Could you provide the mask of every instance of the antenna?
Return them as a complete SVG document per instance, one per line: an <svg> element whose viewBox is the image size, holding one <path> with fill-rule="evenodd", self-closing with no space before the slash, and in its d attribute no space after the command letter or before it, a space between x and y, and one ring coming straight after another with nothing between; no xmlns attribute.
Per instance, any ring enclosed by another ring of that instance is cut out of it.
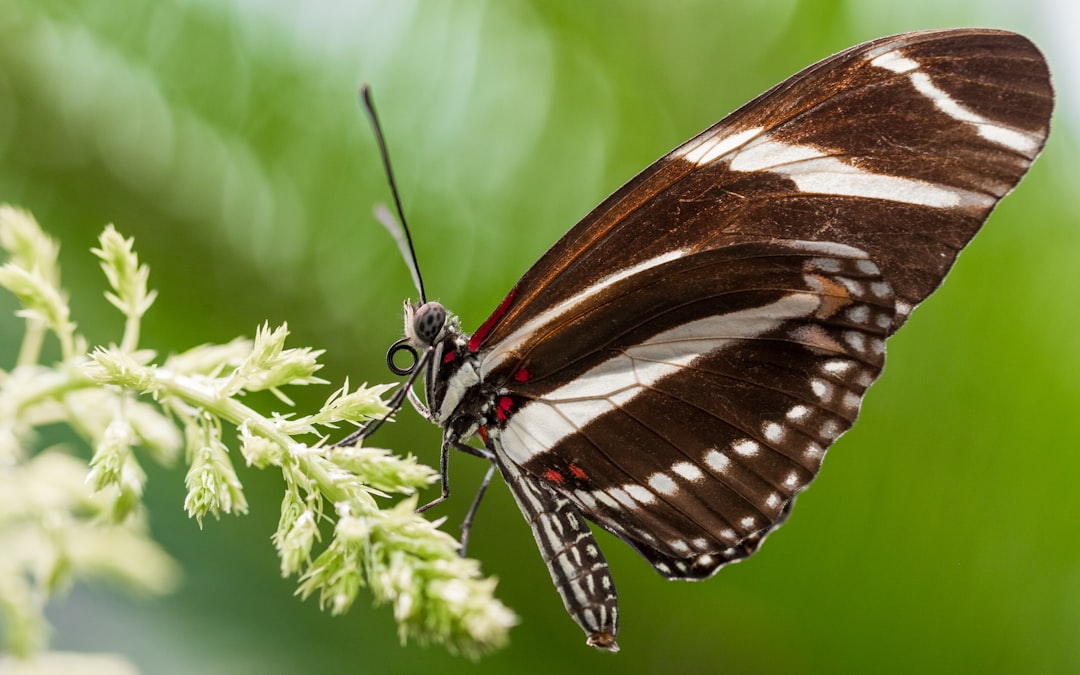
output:
<svg viewBox="0 0 1080 675"><path fill-rule="evenodd" d="M404 259L409 268L418 291L421 305L427 302L423 283L411 235L407 226L383 133L375 109L369 84L361 84L360 93L361 99L372 125L398 216L399 222L395 222L392 216L383 208L376 207L375 215L377 220L388 229L398 245Z"/></svg>

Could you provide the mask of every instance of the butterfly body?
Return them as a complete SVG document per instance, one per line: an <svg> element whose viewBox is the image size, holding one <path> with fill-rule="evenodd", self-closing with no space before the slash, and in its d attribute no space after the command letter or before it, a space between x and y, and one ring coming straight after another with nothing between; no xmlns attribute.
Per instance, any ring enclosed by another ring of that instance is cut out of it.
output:
<svg viewBox="0 0 1080 675"><path fill-rule="evenodd" d="M701 579L754 553L768 534L786 519L796 495L814 480L828 447L854 423L864 394L883 369L886 340L942 281L958 254L1039 153L1048 133L1052 94L1045 62L1028 40L1008 32L971 29L905 34L861 44L800 72L661 158L599 205L528 270L486 322L470 337L438 302L406 308L406 333L424 371L425 414L444 429L443 454L477 436L505 479L527 520L567 609L597 647L617 650L618 612L614 583L586 519L625 540L668 579Z"/></svg>

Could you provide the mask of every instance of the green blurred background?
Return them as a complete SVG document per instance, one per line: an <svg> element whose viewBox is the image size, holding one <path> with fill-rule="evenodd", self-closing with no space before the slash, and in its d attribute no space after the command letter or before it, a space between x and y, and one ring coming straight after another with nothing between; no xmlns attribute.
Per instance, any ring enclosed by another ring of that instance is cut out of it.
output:
<svg viewBox="0 0 1080 675"><path fill-rule="evenodd" d="M145 324L143 344L165 352L253 333L257 323L288 321L296 344L326 348L326 379L387 382L383 351L400 333L400 305L413 286L389 238L370 216L371 206L389 198L369 129L356 104L356 86L366 80L374 88L430 293L476 327L530 263L600 199L651 161L778 80L833 52L875 36L922 28L983 24L1021 30L1048 48L1062 94L1054 133L1042 158L965 254L946 285L890 344L889 367L866 401L859 426L835 446L817 483L761 554L700 584L666 582L623 544L601 535L622 595L621 654L594 654L562 608L527 529L503 485L488 493L469 550L500 580L500 597L523 617L509 648L474 665L435 648L399 645L389 610L359 601L347 617L331 618L293 596L296 580L282 580L269 538L276 525L281 490L274 474L241 468L252 514L197 526L183 515L183 469L152 468L147 496L154 535L185 566L185 585L173 597L148 601L89 584L50 608L55 648L124 652L146 673L311 673L1080 672L1080 488L1080 340L1076 146L1069 119L1067 43L1054 38L1063 19L1046 3L773 1L293 2L161 0L0 0L0 200L28 207L63 244L61 262L79 326L97 343L120 339L121 321L100 295L105 283L89 250L107 221L134 238L160 296ZM408 411L376 441L436 464L439 431ZM485 466L460 455L452 463L457 499L439 511L454 531ZM11 366L20 332L11 298L0 302L0 360ZM316 408L331 388L292 391L301 409Z"/></svg>

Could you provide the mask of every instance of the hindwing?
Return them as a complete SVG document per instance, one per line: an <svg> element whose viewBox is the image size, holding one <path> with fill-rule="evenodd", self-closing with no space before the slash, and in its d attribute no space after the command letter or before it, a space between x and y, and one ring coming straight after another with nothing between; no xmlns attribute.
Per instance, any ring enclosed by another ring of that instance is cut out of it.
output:
<svg viewBox="0 0 1080 675"><path fill-rule="evenodd" d="M540 339L522 342L511 357L485 359L484 378L504 370L509 381L500 397L499 452L544 485L578 505L585 515L632 544L667 577L708 577L724 563L746 556L782 518L792 497L813 480L828 446L854 422L862 396L884 364L884 341L893 320L893 294L876 265L857 248L809 242L736 245L680 257L610 283L589 301L565 309L536 331Z"/></svg>

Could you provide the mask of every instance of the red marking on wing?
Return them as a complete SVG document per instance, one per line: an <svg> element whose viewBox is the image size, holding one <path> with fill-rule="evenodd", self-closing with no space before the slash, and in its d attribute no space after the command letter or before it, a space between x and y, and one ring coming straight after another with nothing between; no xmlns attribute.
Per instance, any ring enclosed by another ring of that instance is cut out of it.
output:
<svg viewBox="0 0 1080 675"><path fill-rule="evenodd" d="M558 483L562 483L564 479L563 475L554 469L548 469L543 473L543 477L548 480L554 482Z"/></svg>
<svg viewBox="0 0 1080 675"><path fill-rule="evenodd" d="M490 332L506 313L516 294L516 289L512 289L492 314L471 337L468 344L470 350L476 352L484 340Z"/></svg>
<svg viewBox="0 0 1080 675"><path fill-rule="evenodd" d="M516 380L519 382L525 382L529 380L532 376L530 372L527 369L523 368L515 373L514 378Z"/></svg>
<svg viewBox="0 0 1080 675"><path fill-rule="evenodd" d="M443 359L443 363L449 363L453 361L455 357L455 352L449 351L444 355Z"/></svg>
<svg viewBox="0 0 1080 675"><path fill-rule="evenodd" d="M489 436L488 437L488 432L486 426L480 426L478 429L478 434L485 445L487 445Z"/></svg>
<svg viewBox="0 0 1080 675"><path fill-rule="evenodd" d="M588 480L588 476L584 470L574 464L570 464L569 467L571 473L577 478L583 480Z"/></svg>
<svg viewBox="0 0 1080 675"><path fill-rule="evenodd" d="M513 406L513 400L508 396L504 396L499 399L498 404L497 415L500 421L505 421L507 414Z"/></svg>

